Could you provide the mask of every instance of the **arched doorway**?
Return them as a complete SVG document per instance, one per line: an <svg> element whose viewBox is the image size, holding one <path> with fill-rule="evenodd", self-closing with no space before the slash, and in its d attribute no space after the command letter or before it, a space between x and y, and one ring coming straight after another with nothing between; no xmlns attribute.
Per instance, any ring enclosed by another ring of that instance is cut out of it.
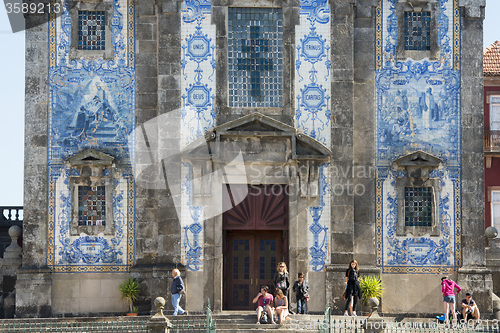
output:
<svg viewBox="0 0 500 333"><path fill-rule="evenodd" d="M223 214L223 278L223 308L230 310L248 310L256 307L250 302L259 291L261 285L266 284L272 286L274 273L278 262L283 261L288 262L288 241L289 211L288 186L279 184L267 185L246 185L227 185L227 195L223 200L225 207L232 207ZM241 201L236 207L232 203Z"/></svg>

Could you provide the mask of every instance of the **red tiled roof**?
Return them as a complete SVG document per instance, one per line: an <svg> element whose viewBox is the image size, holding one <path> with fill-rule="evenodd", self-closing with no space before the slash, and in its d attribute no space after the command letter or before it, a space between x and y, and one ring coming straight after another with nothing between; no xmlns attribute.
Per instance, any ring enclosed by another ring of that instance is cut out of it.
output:
<svg viewBox="0 0 500 333"><path fill-rule="evenodd" d="M500 76L500 41L496 41L488 47L483 51L483 76Z"/></svg>

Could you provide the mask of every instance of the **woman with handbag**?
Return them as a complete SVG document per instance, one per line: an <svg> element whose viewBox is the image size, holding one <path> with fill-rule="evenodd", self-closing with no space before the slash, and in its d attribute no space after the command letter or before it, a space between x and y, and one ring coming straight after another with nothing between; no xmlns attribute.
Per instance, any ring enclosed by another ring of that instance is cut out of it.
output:
<svg viewBox="0 0 500 333"><path fill-rule="evenodd" d="M288 290L290 285L289 278L289 273L288 273L286 264L284 262L280 262L277 266L276 271L274 278L274 285L277 291L279 289L283 291L284 297L285 295L288 299Z"/></svg>
<svg viewBox="0 0 500 333"><path fill-rule="evenodd" d="M344 299L346 299L345 311L344 316L349 316L348 308L352 316L356 316L356 311L357 299L360 298L361 300L361 290L359 282L359 269L357 261L353 259L350 263L348 269L346 270L345 283L344 281L345 286Z"/></svg>
<svg viewBox="0 0 500 333"><path fill-rule="evenodd" d="M288 273L286 264L283 262L279 262L276 268L276 272L274 278L274 285L276 289L281 289L286 297L287 295L288 297L288 289L290 284L289 279L289 273Z"/></svg>

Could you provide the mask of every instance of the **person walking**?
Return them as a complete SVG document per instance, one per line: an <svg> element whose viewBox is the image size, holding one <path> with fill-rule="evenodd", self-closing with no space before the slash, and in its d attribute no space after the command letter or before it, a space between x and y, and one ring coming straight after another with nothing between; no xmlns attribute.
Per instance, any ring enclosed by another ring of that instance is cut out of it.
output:
<svg viewBox="0 0 500 333"><path fill-rule="evenodd" d="M173 269L172 271L172 275L173 279L170 291L171 291L172 296L171 301L174 309L173 316L177 316L178 313L182 315L185 314L185 315L189 314L183 309L179 305L182 294L185 294L185 289L184 284L180 275L180 271L177 269Z"/></svg>
<svg viewBox="0 0 500 333"><path fill-rule="evenodd" d="M359 282L359 267L357 261L353 259L350 263L348 269L346 270L345 283L345 290L344 297L346 301L344 316L348 316L350 312L351 316L356 316L356 311L357 299L360 298L361 300L361 290Z"/></svg>
<svg viewBox="0 0 500 333"><path fill-rule="evenodd" d="M449 322L449 313L451 309L453 319L453 323L456 324L457 320L455 310L455 290L456 288L458 293L463 289L452 280L448 279L448 275L441 278L442 284L442 290L444 306L445 314L445 324L447 325Z"/></svg>

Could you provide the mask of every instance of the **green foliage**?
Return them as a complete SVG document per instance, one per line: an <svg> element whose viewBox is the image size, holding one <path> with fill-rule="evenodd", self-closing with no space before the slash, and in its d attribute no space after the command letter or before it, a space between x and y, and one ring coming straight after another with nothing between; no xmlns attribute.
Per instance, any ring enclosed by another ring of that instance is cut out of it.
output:
<svg viewBox="0 0 500 333"><path fill-rule="evenodd" d="M379 299L381 298L384 292L384 287L381 280L379 276L372 275L368 275L360 278L360 283L361 291L363 299L363 303L366 304L370 298L375 297Z"/></svg>
<svg viewBox="0 0 500 333"><path fill-rule="evenodd" d="M139 282L133 277L131 276L123 282L119 287L122 296L121 299L126 299L129 304L130 308L130 312L133 313L134 311L133 302L138 299L139 293L140 293Z"/></svg>

